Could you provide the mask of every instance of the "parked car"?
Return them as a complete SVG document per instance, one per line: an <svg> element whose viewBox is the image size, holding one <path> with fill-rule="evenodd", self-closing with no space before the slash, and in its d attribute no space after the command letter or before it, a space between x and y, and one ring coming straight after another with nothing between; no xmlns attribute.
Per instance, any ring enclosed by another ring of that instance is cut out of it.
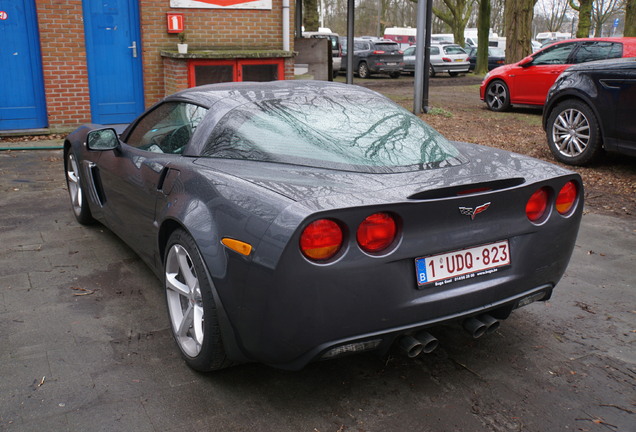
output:
<svg viewBox="0 0 636 432"><path fill-rule="evenodd" d="M430 53L430 57L429 76L435 76L436 73L447 72L452 76L456 76L460 73L469 71L470 64L468 56L465 50L458 45L454 44L431 44ZM413 74L415 70L415 64L416 60L415 55L416 46L413 45L404 50L404 63L403 70L404 72Z"/></svg>
<svg viewBox="0 0 636 432"><path fill-rule="evenodd" d="M372 74L383 73L387 74L392 78L399 78L403 67L403 52L401 51L398 43L388 40L357 39L354 39L354 49L353 68L360 78L369 78ZM341 41L343 50L343 54L341 70L346 71L347 67L346 39Z"/></svg>
<svg viewBox="0 0 636 432"><path fill-rule="evenodd" d="M337 33L325 32L303 32L301 36L308 38L325 38L329 40L331 44L332 60L332 66L333 70L332 74L335 79L341 69L341 64L342 52L340 44L340 38Z"/></svg>
<svg viewBox="0 0 636 432"><path fill-rule="evenodd" d="M564 163L575 165L585 165L596 161L603 149L636 157L636 57L598 61L572 66L562 73L548 93L543 115L543 124L546 131L549 147L556 159Z"/></svg>
<svg viewBox="0 0 636 432"><path fill-rule="evenodd" d="M488 71L492 70L497 67L501 66L505 64L505 54L503 50L497 47L488 47ZM476 68L477 54L477 47L472 47L467 49L467 53L469 58L470 64L469 70L472 71Z"/></svg>
<svg viewBox="0 0 636 432"><path fill-rule="evenodd" d="M497 111L505 111L515 104L542 106L545 101L548 90L553 85L560 73L572 65L591 61L611 58L630 57L636 56L636 36L627 38L592 38L568 40L555 43L536 52L516 63L497 68L487 74L481 84L480 89L480 97L487 105L490 110Z"/></svg>
<svg viewBox="0 0 636 432"><path fill-rule="evenodd" d="M489 147L448 141L416 116L389 99L363 87L329 82L291 80L267 82L234 82L190 88L161 100L120 133L104 125L83 125L64 141L64 168L72 211L79 223L101 222L130 246L162 281L166 296L169 321L176 344L189 367L205 372L241 362L260 362L287 369L298 369L311 362L369 350L385 353L394 346L411 358L438 345L429 327L459 321L474 338L492 331L514 310L535 301L547 301L570 260L582 215L584 191L580 175L543 161Z"/></svg>
<svg viewBox="0 0 636 432"><path fill-rule="evenodd" d="M462 47L456 44L445 44L431 44L430 49L430 61L429 76L435 76L437 73L448 72L450 76L456 76L460 73L466 73L469 71L470 63L467 53Z"/></svg>

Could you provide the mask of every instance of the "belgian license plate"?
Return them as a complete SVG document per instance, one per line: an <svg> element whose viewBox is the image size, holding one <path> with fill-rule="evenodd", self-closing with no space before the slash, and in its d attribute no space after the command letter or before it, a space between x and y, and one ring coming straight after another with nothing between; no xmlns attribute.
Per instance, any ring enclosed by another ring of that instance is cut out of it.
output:
<svg viewBox="0 0 636 432"><path fill-rule="evenodd" d="M464 60L462 59L455 59L455 62L461 62Z"/></svg>
<svg viewBox="0 0 636 432"><path fill-rule="evenodd" d="M455 251L415 259L416 274L418 286L432 284L439 286L496 272L500 268L511 264L508 240L503 240L497 242Z"/></svg>
<svg viewBox="0 0 636 432"><path fill-rule="evenodd" d="M398 64L395 62L388 62L387 65L390 66L395 66Z"/></svg>

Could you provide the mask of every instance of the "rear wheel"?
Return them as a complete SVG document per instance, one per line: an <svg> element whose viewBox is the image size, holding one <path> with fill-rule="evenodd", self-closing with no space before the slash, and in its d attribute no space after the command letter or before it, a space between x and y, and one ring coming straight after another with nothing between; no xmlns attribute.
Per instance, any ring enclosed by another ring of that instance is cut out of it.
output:
<svg viewBox="0 0 636 432"><path fill-rule="evenodd" d="M169 316L174 338L187 364L193 369L204 372L221 369L230 365L226 357L218 322L216 306L212 293L212 282L208 277L197 247L192 237L183 230L177 230L170 236L166 249L164 263L166 295Z"/></svg>
<svg viewBox="0 0 636 432"><path fill-rule="evenodd" d="M72 148L67 148L65 153L65 167L67 187L73 211L77 221L81 224L87 225L94 222L82 185L81 180L81 175L78 163L71 149Z"/></svg>
<svg viewBox="0 0 636 432"><path fill-rule="evenodd" d="M457 72L449 72L449 74L451 77L455 77L459 75L459 73Z"/></svg>
<svg viewBox="0 0 636 432"><path fill-rule="evenodd" d="M365 79L370 77L370 72L368 66L365 62L361 62L358 67L358 73L359 77Z"/></svg>
<svg viewBox="0 0 636 432"><path fill-rule="evenodd" d="M508 110L510 107L510 99L508 87L502 80L495 80L488 84L485 94L485 98L487 105L490 110L499 112Z"/></svg>
<svg viewBox="0 0 636 432"><path fill-rule="evenodd" d="M436 74L432 65L429 65L429 77L434 77L435 75Z"/></svg>
<svg viewBox="0 0 636 432"><path fill-rule="evenodd" d="M568 100L558 104L550 114L547 123L547 135L549 147L556 159L564 163L574 165L583 165L590 164L598 158L602 150L602 143L597 119L592 110L585 104L576 100Z"/></svg>
<svg viewBox="0 0 636 432"><path fill-rule="evenodd" d="M401 74L400 72L392 72L389 74L390 78L395 79L399 78Z"/></svg>

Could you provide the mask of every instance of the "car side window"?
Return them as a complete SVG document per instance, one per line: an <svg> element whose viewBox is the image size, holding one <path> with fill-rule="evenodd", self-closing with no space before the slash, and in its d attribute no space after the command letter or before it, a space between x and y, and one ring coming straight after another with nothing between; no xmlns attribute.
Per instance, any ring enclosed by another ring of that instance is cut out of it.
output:
<svg viewBox="0 0 636 432"><path fill-rule="evenodd" d="M568 58L574 47L575 47L576 43L565 43L563 44L559 44L548 48L535 56L533 62L532 60L532 65L548 65L567 64Z"/></svg>
<svg viewBox="0 0 636 432"><path fill-rule="evenodd" d="M611 58L618 58L622 57L622 44L618 43L602 41L595 41L591 42L585 42L580 45L574 56L574 63L580 63Z"/></svg>
<svg viewBox="0 0 636 432"><path fill-rule="evenodd" d="M180 154L188 143L196 128L207 112L205 108L193 104L182 102L167 102L158 106L149 113L137 124L129 135L126 144L149 152Z"/></svg>
<svg viewBox="0 0 636 432"><path fill-rule="evenodd" d="M430 49L430 54L433 55L439 55L440 53L439 47L435 47L431 46Z"/></svg>
<svg viewBox="0 0 636 432"><path fill-rule="evenodd" d="M403 54L406 56L416 55L415 54L415 47L410 47L406 49Z"/></svg>

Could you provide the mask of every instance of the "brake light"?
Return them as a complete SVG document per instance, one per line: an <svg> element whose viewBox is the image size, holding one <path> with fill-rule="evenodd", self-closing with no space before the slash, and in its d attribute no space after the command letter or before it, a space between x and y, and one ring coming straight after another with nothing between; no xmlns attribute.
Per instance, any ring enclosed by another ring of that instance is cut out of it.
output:
<svg viewBox="0 0 636 432"><path fill-rule="evenodd" d="M544 187L538 190L531 196L526 205L526 212L527 216L530 221L535 222L541 219L545 213L547 207L549 194L547 188Z"/></svg>
<svg viewBox="0 0 636 432"><path fill-rule="evenodd" d="M380 252L388 247L395 240L397 229L397 225L394 218L390 214L381 212L368 216L359 226L357 232L357 241L361 249L367 252L372 253Z"/></svg>
<svg viewBox="0 0 636 432"><path fill-rule="evenodd" d="M403 51L402 50L398 50L398 54L403 54Z"/></svg>
<svg viewBox="0 0 636 432"><path fill-rule="evenodd" d="M385 51L381 50L376 50L372 53L375 54L385 54Z"/></svg>
<svg viewBox="0 0 636 432"><path fill-rule="evenodd" d="M441 59L445 62L452 62L452 60L450 58L444 57Z"/></svg>
<svg viewBox="0 0 636 432"><path fill-rule="evenodd" d="M338 224L332 220L326 219L319 219L309 224L303 231L300 238L300 248L302 252L307 258L317 261L323 261L332 258L340 249L343 243L343 235L342 230Z"/></svg>
<svg viewBox="0 0 636 432"><path fill-rule="evenodd" d="M562 188L557 196L556 201L556 208L559 213L563 215L567 214L572 208L576 200L577 194L577 187L574 181L569 181Z"/></svg>

